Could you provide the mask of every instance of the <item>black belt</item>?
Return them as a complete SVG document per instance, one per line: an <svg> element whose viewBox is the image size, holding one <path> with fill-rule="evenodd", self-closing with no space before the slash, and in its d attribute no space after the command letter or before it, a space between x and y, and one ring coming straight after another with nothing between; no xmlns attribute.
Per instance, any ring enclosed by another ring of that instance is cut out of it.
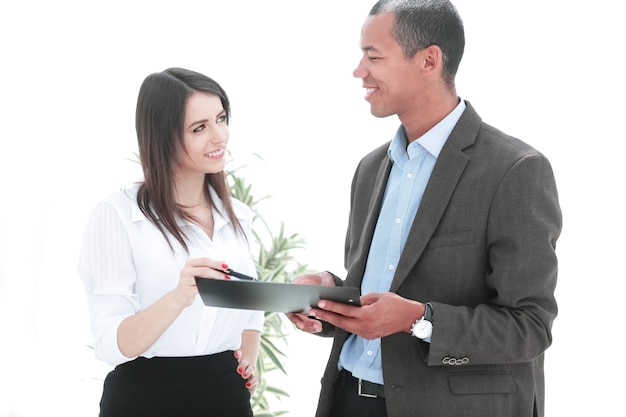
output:
<svg viewBox="0 0 626 417"><path fill-rule="evenodd" d="M345 386L349 389L354 388L355 384L356 386L357 395L361 397L374 398L385 398L384 385L375 383L358 378L354 377L350 372L343 370L342 369L341 374L343 374Z"/></svg>

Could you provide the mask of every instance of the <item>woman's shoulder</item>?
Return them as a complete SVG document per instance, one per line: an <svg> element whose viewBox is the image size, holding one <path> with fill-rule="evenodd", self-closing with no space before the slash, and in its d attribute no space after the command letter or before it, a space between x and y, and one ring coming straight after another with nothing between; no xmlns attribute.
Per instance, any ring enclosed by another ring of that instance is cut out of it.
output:
<svg viewBox="0 0 626 417"><path fill-rule="evenodd" d="M139 183L132 183L126 185L122 187L118 190L110 194L101 201L101 203L107 204L122 208L123 207L128 207L136 204L136 199L137 195L140 185Z"/></svg>
<svg viewBox="0 0 626 417"><path fill-rule="evenodd" d="M140 184L136 183L132 183L125 186L101 199L94 207L92 211L92 216L99 218L114 216L123 219L135 219L141 212L137 204L137 194Z"/></svg>

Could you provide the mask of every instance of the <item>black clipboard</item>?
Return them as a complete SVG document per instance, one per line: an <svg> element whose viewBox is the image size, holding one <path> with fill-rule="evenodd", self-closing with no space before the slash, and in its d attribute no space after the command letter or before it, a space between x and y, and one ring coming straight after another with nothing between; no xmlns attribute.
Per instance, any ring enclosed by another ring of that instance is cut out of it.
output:
<svg viewBox="0 0 626 417"><path fill-rule="evenodd" d="M236 280L225 280L195 277L199 293L205 305L210 306L284 313L299 312L307 312L310 307L314 307L320 299L325 299L360 306L360 290L355 287L347 287L304 285L285 283L278 283L262 281Z"/></svg>

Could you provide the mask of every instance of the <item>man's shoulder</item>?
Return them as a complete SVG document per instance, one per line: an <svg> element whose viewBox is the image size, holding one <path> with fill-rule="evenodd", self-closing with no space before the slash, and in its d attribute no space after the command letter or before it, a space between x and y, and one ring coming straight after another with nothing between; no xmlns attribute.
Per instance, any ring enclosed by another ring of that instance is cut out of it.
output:
<svg viewBox="0 0 626 417"><path fill-rule="evenodd" d="M483 121L471 104L466 101L467 108L451 135L452 141L458 149L473 148L486 157L492 153L496 153L500 157L507 155L516 158L526 155L533 154L539 154L540 152L527 142L509 134L503 130Z"/></svg>
<svg viewBox="0 0 626 417"><path fill-rule="evenodd" d="M479 147L482 146L488 147L498 154L508 154L514 157L522 157L526 155L537 154L541 154L538 150L527 142L514 136L508 134L501 130L483 122L478 134L476 143Z"/></svg>

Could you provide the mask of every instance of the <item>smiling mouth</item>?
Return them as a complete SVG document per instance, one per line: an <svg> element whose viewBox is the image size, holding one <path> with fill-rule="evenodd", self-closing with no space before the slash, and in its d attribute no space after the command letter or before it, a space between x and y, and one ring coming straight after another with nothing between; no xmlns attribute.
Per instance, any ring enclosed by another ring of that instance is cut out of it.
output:
<svg viewBox="0 0 626 417"><path fill-rule="evenodd" d="M211 152L205 155L211 158L215 158L223 156L225 152L225 148L221 148L221 149L214 151Z"/></svg>
<svg viewBox="0 0 626 417"><path fill-rule="evenodd" d="M365 87L366 91L365 99L367 100L379 89L376 87Z"/></svg>

